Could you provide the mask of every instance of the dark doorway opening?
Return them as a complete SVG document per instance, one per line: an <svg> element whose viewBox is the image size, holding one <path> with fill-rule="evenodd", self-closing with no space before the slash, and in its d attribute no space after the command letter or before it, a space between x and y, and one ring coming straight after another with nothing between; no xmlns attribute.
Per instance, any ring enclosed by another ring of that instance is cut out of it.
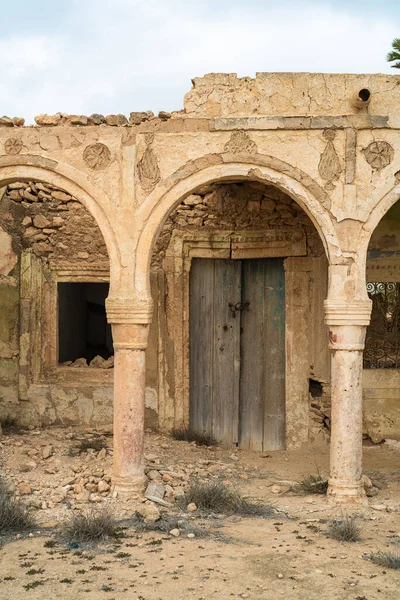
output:
<svg viewBox="0 0 400 600"><path fill-rule="evenodd" d="M85 358L88 363L97 356L107 359L114 354L112 338L111 327L107 322L105 304L109 289L109 283L84 283L64 282L58 284L58 362L63 363L81 358Z"/></svg>

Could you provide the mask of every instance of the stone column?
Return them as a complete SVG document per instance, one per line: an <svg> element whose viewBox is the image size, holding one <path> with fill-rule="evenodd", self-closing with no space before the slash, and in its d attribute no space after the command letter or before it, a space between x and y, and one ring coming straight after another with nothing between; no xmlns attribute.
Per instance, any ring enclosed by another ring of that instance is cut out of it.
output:
<svg viewBox="0 0 400 600"><path fill-rule="evenodd" d="M115 357L114 368L114 446L113 487L118 493L128 495L143 488L145 482L143 457L144 451L145 378L145 353L148 337L151 306L143 307L132 306L125 300L108 298L107 303L107 315L112 327Z"/></svg>
<svg viewBox="0 0 400 600"><path fill-rule="evenodd" d="M329 329L329 345L331 352L331 399L332 407L331 418L330 473L328 493L328 500L335 503L362 503L366 501L362 480L362 379L363 357L366 329L370 319L371 301L352 301L328 299L325 303L325 319Z"/></svg>

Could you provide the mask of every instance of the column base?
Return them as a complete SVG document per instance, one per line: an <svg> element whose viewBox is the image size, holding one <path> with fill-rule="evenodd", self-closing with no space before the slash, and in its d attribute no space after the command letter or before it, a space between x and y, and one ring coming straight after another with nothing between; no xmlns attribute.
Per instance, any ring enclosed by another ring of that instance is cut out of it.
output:
<svg viewBox="0 0 400 600"><path fill-rule="evenodd" d="M329 484L327 494L327 502L331 504L341 504L339 505L347 504L368 505L368 502L362 480L358 482L354 483L347 481L333 479L329 479Z"/></svg>
<svg viewBox="0 0 400 600"><path fill-rule="evenodd" d="M112 476L112 491L117 492L119 496L126 498L133 494L143 493L146 481L145 475L139 475L132 477L128 477Z"/></svg>

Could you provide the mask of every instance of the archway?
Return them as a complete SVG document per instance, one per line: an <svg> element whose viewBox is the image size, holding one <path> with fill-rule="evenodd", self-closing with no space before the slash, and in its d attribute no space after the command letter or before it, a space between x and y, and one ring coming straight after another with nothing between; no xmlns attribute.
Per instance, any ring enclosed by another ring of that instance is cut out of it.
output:
<svg viewBox="0 0 400 600"><path fill-rule="evenodd" d="M100 192L94 185L89 182L85 175L69 165L60 163L50 159L34 155L21 154L16 156L0 157L0 189L9 184L18 181L35 181L49 184L66 191L84 205L92 216L99 227L104 239L110 259L111 276L111 286L116 285L120 278L120 252L114 230L104 210L102 199L104 192Z"/></svg>
<svg viewBox="0 0 400 600"><path fill-rule="evenodd" d="M271 158L258 155L258 159L251 163L245 161L229 162L229 155L224 163L205 167L207 156L198 161L198 166L192 164L182 167L178 173L174 174L166 181L162 181L137 211L138 228L135 232L137 244L134 284L138 302L151 303L150 286L150 263L154 246L162 228L171 211L186 197L205 185L218 182L256 180L278 188L292 198L307 214L315 226L321 238L330 264L335 264L340 253L340 245L327 206L328 200L324 190L306 174L281 161L284 172L280 172L264 164L274 163Z"/></svg>
<svg viewBox="0 0 400 600"><path fill-rule="evenodd" d="M398 399L400 395L400 199L393 203L397 196L393 191L376 208L369 221L369 227L374 227L368 239L368 248L366 254L366 288L372 304L371 322L367 329L363 363L364 435L376 443L388 438L397 439L400 434L400 423ZM379 215L381 219L376 223Z"/></svg>
<svg viewBox="0 0 400 600"><path fill-rule="evenodd" d="M1 240L3 248L0 280L2 325L0 342L2 370L8 377L3 381L6 401L0 408L2 415L14 412L21 424L86 423L112 423L113 359L111 328L107 323L105 305L110 279L109 250L113 253L114 261L118 254L112 230L99 203L82 187L65 176L50 171L37 164L53 162L36 157L33 164L0 165L1 194ZM96 217L100 220L102 231L97 223ZM102 232L106 232L109 247Z"/></svg>
<svg viewBox="0 0 400 600"><path fill-rule="evenodd" d="M187 181L167 193L156 206L146 208L150 214L137 251L142 265L137 264L136 283L142 284L147 276L143 241L149 242L149 220L155 236L161 232L153 254L152 292L155 306L155 320L151 329L147 357L148 363L147 400L158 406L158 417L161 425L167 428L188 423L190 410L189 404L190 372L188 344L189 284L192 260L205 258L244 261L248 258L281 257L286 269L286 362L283 375L286 382L286 445L293 447L308 441L310 412L310 379L313 383L312 391L318 393L329 380L329 360L323 321L323 303L327 288L327 264L325 251L334 257L338 247L328 212L298 182L273 173L250 170L244 165L234 164L218 169L218 174L211 168L201 173L201 183L193 179L189 194ZM314 401L313 425L325 426L324 417ZM317 342L309 349L312 354L317 348L317 357L307 357L310 331L314 327ZM162 361L157 363L157 333L161 330ZM296 236L299 244L305 241L305 246L297 252L292 243ZM256 233L260 239L254 244L248 240ZM168 290L167 306L163 305L164 290ZM324 230L325 250L321 241L321 226ZM235 233L240 231L242 237L236 245ZM283 241L283 234L288 235L289 243ZM311 251L312 239L318 248ZM316 279L321 285L312 287ZM286 190L284 183L290 188L290 195ZM308 217L311 209L314 217ZM235 223L230 220L234 214Z"/></svg>

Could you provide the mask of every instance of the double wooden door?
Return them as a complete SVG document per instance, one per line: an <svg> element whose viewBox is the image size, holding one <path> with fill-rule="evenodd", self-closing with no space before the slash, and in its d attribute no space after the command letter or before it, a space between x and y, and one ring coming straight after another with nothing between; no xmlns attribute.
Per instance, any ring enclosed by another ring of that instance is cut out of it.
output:
<svg viewBox="0 0 400 600"><path fill-rule="evenodd" d="M270 450L285 448L285 284L283 258L239 260L193 259L190 277L190 426L197 431L210 433L221 443L254 450Z"/></svg>

